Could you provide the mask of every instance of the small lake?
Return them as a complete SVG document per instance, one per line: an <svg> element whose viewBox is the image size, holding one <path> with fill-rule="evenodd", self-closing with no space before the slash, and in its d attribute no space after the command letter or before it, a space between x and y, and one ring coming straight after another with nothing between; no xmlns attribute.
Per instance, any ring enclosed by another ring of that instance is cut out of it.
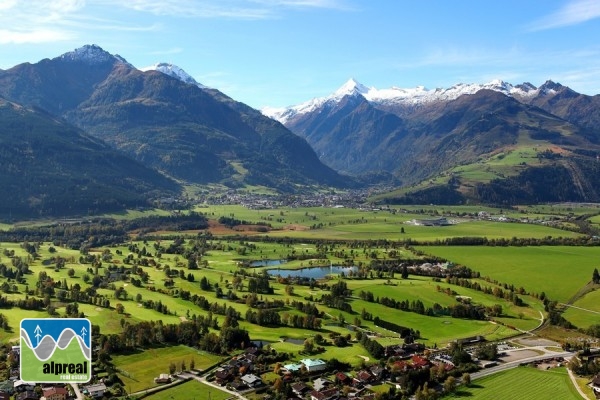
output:
<svg viewBox="0 0 600 400"><path fill-rule="evenodd" d="M279 268L266 270L269 275L275 276L279 275L283 277L297 277L306 278L321 279L329 275L337 275L342 273L347 274L358 271L357 266L344 267L346 266L333 266L329 267L311 267L293 270L291 269L281 269Z"/></svg>
<svg viewBox="0 0 600 400"><path fill-rule="evenodd" d="M259 260L250 262L249 265L251 267L269 267L276 266L287 263L287 260L283 259L267 259L263 260Z"/></svg>

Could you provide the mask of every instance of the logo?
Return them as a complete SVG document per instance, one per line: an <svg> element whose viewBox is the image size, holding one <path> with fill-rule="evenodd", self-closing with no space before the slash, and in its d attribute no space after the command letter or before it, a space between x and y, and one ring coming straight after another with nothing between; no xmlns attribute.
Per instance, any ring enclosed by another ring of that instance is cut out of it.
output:
<svg viewBox="0 0 600 400"><path fill-rule="evenodd" d="M91 380L91 324L89 320L84 318L48 318L46 319L22 319L20 326L20 346L21 350L20 363L21 380L26 382L47 383L85 383Z"/></svg>

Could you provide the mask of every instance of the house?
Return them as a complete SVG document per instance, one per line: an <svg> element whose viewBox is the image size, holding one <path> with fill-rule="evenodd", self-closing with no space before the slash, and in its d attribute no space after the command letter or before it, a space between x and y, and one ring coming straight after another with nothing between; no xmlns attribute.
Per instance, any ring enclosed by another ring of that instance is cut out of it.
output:
<svg viewBox="0 0 600 400"><path fill-rule="evenodd" d="M387 374L387 373L386 369L378 365L374 365L369 369L375 380L382 380L386 378Z"/></svg>
<svg viewBox="0 0 600 400"><path fill-rule="evenodd" d="M67 389L64 387L54 386L50 386L52 387L47 387L42 389L43 397L47 400L66 400L68 393Z"/></svg>
<svg viewBox="0 0 600 400"><path fill-rule="evenodd" d="M333 400L338 398L339 396L339 390L336 388L330 388L332 389L328 389L321 391L314 390L310 392L311 400Z"/></svg>
<svg viewBox="0 0 600 400"><path fill-rule="evenodd" d="M4 391L0 391L0 400L10 400L10 394Z"/></svg>
<svg viewBox="0 0 600 400"><path fill-rule="evenodd" d="M295 373L300 372L303 366L302 364L287 364L283 366L284 370L290 373Z"/></svg>
<svg viewBox="0 0 600 400"><path fill-rule="evenodd" d="M330 381L324 378L316 378L313 383L313 387L315 391L321 391L326 388L332 385L333 383Z"/></svg>
<svg viewBox="0 0 600 400"><path fill-rule="evenodd" d="M309 390L310 392L310 387L305 384L306 383L301 382L297 382L291 385L292 392L293 391L298 397L302 398Z"/></svg>
<svg viewBox="0 0 600 400"><path fill-rule="evenodd" d="M325 370L327 367L327 365L325 361L318 359L312 360L314 359L304 359L299 362L304 365L309 373Z"/></svg>
<svg viewBox="0 0 600 400"><path fill-rule="evenodd" d="M29 382L23 382L25 381L18 379L20 380L15 381L14 384L14 390L17 392L33 391L35 387L35 385Z"/></svg>
<svg viewBox="0 0 600 400"><path fill-rule="evenodd" d="M247 374L243 376L242 375L241 380L248 386L254 388L259 386L263 384L261 378L253 374Z"/></svg>
<svg viewBox="0 0 600 400"><path fill-rule="evenodd" d="M229 368L225 369L221 368L216 371L214 375L218 384L224 384L232 380L233 376L232 372Z"/></svg>
<svg viewBox="0 0 600 400"><path fill-rule="evenodd" d="M600 373L593 378L593 379L591 383L591 387L596 394L600 394Z"/></svg>
<svg viewBox="0 0 600 400"><path fill-rule="evenodd" d="M360 370L356 375L355 379L359 382L363 384L369 383L372 380L373 376L371 373L366 370Z"/></svg>
<svg viewBox="0 0 600 400"><path fill-rule="evenodd" d="M342 372L338 372L335 376L335 379L338 384L346 385L351 383L353 381L352 380L349 376Z"/></svg>
<svg viewBox="0 0 600 400"><path fill-rule="evenodd" d="M154 380L155 383L170 383L171 381L169 374L160 374L159 377L155 377Z"/></svg>
<svg viewBox="0 0 600 400"><path fill-rule="evenodd" d="M19 393L15 396L15 400L39 400L40 398L34 391L28 390L21 393Z"/></svg>
<svg viewBox="0 0 600 400"><path fill-rule="evenodd" d="M89 385L83 388L84 390L89 396L98 398L103 397L104 393L107 389L104 383L101 383L97 384Z"/></svg>
<svg viewBox="0 0 600 400"><path fill-rule="evenodd" d="M430 365L430 362L428 360L421 357L417 355L414 355L411 359L413 367L416 369L420 369Z"/></svg>
<svg viewBox="0 0 600 400"><path fill-rule="evenodd" d="M8 380L4 381L1 381L0 384L0 391L5 392L9 394L13 394L14 392L14 381Z"/></svg>
<svg viewBox="0 0 600 400"><path fill-rule="evenodd" d="M243 381L237 380L232 382L227 385L227 388L231 390L240 391L248 388L248 387Z"/></svg>

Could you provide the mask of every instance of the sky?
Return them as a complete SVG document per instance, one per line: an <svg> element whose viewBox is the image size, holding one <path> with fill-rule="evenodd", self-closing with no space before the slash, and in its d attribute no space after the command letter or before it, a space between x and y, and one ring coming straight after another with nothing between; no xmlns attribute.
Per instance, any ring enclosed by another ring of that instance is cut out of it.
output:
<svg viewBox="0 0 600 400"><path fill-rule="evenodd" d="M332 93L351 77L366 86L381 89L393 87L408 88L423 86L429 89L446 88L458 83L485 83L498 78L513 84L528 82L538 86L551 79L587 95L600 95L600 0L193 0L0 0L0 70L25 62L35 63L45 58L53 58L86 44L96 44L112 54L119 54L139 69L160 62L169 62L179 66L201 83L218 89L233 98L256 108L289 106Z"/></svg>

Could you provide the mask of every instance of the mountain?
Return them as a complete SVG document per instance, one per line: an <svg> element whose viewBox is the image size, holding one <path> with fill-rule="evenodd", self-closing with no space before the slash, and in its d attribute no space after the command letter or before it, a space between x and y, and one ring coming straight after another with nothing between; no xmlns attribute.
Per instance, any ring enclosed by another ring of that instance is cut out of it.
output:
<svg viewBox="0 0 600 400"><path fill-rule="evenodd" d="M0 98L0 163L3 167L0 176L0 185L3 189L3 200L0 204L0 216L7 217L53 216L109 212L147 205L150 199L179 192L179 185L164 176L117 152L104 143L65 122L43 111L31 109Z"/></svg>
<svg viewBox="0 0 600 400"><path fill-rule="evenodd" d="M529 83L514 86L501 80L483 84L459 84L446 89L429 90L422 87L411 89L394 88L381 90L367 87L351 79L333 94L284 109L264 109L263 113L282 122L292 131L308 140L325 163L336 170L351 174L359 174L381 170L393 173L405 186L389 196L400 202L452 202L481 201L502 203L574 200L597 200L595 175L596 155L600 154L599 96L584 96L551 81L537 88ZM560 185L549 190L531 182L534 178L541 182ZM521 194L501 192L516 187Z"/></svg>
<svg viewBox="0 0 600 400"><path fill-rule="evenodd" d="M0 73L0 95L24 105L38 107L73 124L147 166L180 180L193 183L205 183L218 182L233 186L256 184L274 187L283 191L294 191L301 185L322 185L345 186L351 181L322 164L306 141L297 137L282 125L234 101L218 91L201 86L180 68L166 64L159 64L147 71L138 70L121 57L113 55L94 45L89 45L50 60L43 60L35 64L22 64Z"/></svg>

